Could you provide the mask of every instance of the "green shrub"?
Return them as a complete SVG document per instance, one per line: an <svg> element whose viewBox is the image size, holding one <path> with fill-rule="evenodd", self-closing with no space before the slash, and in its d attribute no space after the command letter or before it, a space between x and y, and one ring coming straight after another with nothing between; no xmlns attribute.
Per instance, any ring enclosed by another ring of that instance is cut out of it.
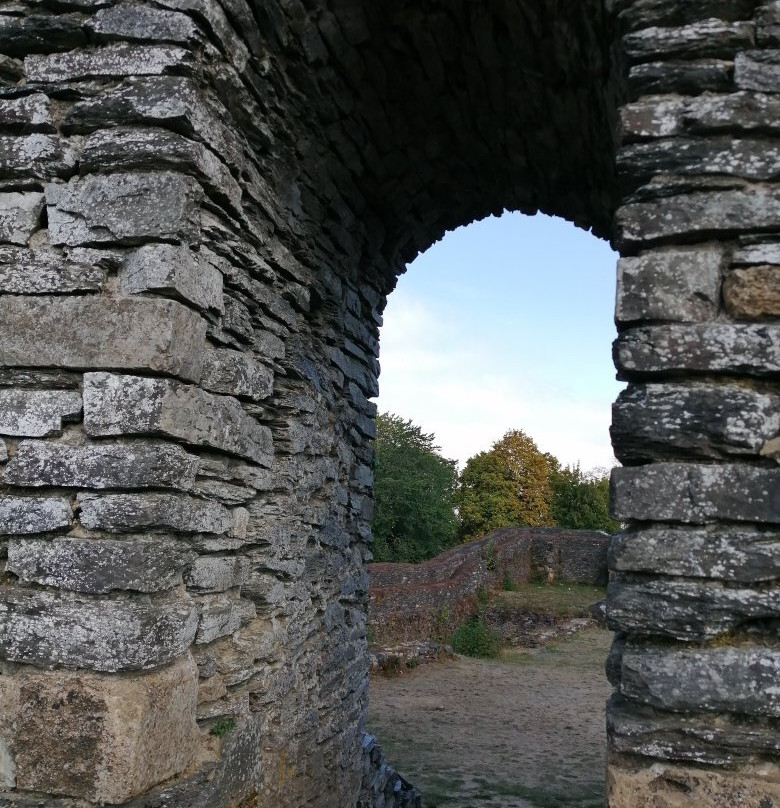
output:
<svg viewBox="0 0 780 808"><path fill-rule="evenodd" d="M476 592L476 596L477 602L481 605L486 605L489 600L489 593L487 589L484 585L480 585Z"/></svg>
<svg viewBox="0 0 780 808"><path fill-rule="evenodd" d="M481 614L471 614L454 632L451 643L455 652L468 656L488 658L498 656L500 652L500 638L498 633L486 626Z"/></svg>
<svg viewBox="0 0 780 808"><path fill-rule="evenodd" d="M228 733L235 728L236 722L234 718L225 718L217 721L210 729L210 734L217 737L223 737Z"/></svg>
<svg viewBox="0 0 780 808"><path fill-rule="evenodd" d="M508 570L505 570L503 576L501 586L503 591L518 591L518 586L510 574Z"/></svg>

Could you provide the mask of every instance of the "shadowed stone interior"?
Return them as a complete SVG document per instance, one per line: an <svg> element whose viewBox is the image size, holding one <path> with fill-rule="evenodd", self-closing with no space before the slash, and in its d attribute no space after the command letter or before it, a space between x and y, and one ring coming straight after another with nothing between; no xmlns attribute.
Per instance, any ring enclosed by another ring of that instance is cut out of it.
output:
<svg viewBox="0 0 780 808"><path fill-rule="evenodd" d="M505 209L557 214L612 240L619 251L615 362L629 389L615 403L613 442L625 468L614 473L613 508L628 529L613 543L609 616L617 637L609 662L609 808L672 806L769 808L780 803L776 706L766 684L777 677L779 483L777 410L780 340L777 280L780 269L780 5L759 0L209 0L12 0L0 9L0 535L4 566L0 594L0 802L19 808L72 808L107 803L143 808L346 808L414 804L364 729L367 692L366 622L373 423L379 328L387 295L407 262L453 227Z"/></svg>

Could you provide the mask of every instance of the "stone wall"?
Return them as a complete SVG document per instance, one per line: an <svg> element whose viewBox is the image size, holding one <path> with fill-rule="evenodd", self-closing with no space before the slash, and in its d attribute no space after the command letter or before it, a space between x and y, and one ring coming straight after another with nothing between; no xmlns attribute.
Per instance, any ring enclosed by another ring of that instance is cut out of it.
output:
<svg viewBox="0 0 780 808"><path fill-rule="evenodd" d="M608 535L602 532L543 528L508 527L493 531L480 539L453 547L434 558L418 564L384 562L369 564L369 628L371 639L381 645L416 640L447 639L462 620L476 610L481 590L499 590L507 578L518 584L534 580L606 585Z"/></svg>
<svg viewBox="0 0 780 808"><path fill-rule="evenodd" d="M373 423L381 310L405 263L451 228L505 208L558 214L613 240L620 250L616 362L629 387L615 407L613 441L626 467L614 475L614 508L630 527L614 548L610 618L619 635L612 657L610 803L767 806L778 798L776 710L766 676L777 670L778 376L778 117L780 18L776 3L757 0L487 0L156 0L10 0L0 7L0 526L4 554L0 604L0 800L11 807L74 808L89 805L248 807L349 806L360 794L367 681L366 619ZM675 693L665 684L673 677L704 684Z"/></svg>

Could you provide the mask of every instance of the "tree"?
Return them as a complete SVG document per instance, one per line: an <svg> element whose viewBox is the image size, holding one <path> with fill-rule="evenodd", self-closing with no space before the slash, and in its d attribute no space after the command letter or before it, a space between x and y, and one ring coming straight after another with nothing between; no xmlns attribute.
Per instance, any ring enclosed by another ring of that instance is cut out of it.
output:
<svg viewBox="0 0 780 808"><path fill-rule="evenodd" d="M394 414L382 413L376 417L377 436L375 442L374 484L375 508L372 527L374 537L373 552L376 560L417 562L434 556L456 541L458 523L454 501L458 477L456 461L441 456L433 434L423 433L420 427Z"/></svg>
<svg viewBox="0 0 780 808"><path fill-rule="evenodd" d="M486 452L479 453L468 460L462 473L458 499L462 538L466 540L483 535L493 529L510 525L549 526L552 522L550 507L552 494L549 481L549 466L547 456L541 453L532 439L520 430L510 430Z"/></svg>
<svg viewBox="0 0 780 808"><path fill-rule="evenodd" d="M551 513L555 524L560 527L579 529L604 530L610 534L620 528L620 523L609 516L609 473L605 470L596 470L584 475L578 465L562 468L555 458L550 458L550 480L552 491Z"/></svg>

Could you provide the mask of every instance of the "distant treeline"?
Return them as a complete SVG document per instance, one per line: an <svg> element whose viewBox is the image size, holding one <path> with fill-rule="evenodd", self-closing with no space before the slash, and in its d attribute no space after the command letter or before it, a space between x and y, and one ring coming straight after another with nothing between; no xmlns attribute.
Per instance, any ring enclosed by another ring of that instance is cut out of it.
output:
<svg viewBox="0 0 780 808"><path fill-rule="evenodd" d="M481 536L496 528L512 525L542 526L613 531L620 527L608 514L608 470L585 473L577 466L562 466L556 458L539 450L533 440L521 430L510 430L488 450L472 456L459 475L456 461L441 456L433 434L428 434L410 421L388 412L377 415L374 479L375 507L373 522L373 552L376 561L422 561L457 543Z"/></svg>

